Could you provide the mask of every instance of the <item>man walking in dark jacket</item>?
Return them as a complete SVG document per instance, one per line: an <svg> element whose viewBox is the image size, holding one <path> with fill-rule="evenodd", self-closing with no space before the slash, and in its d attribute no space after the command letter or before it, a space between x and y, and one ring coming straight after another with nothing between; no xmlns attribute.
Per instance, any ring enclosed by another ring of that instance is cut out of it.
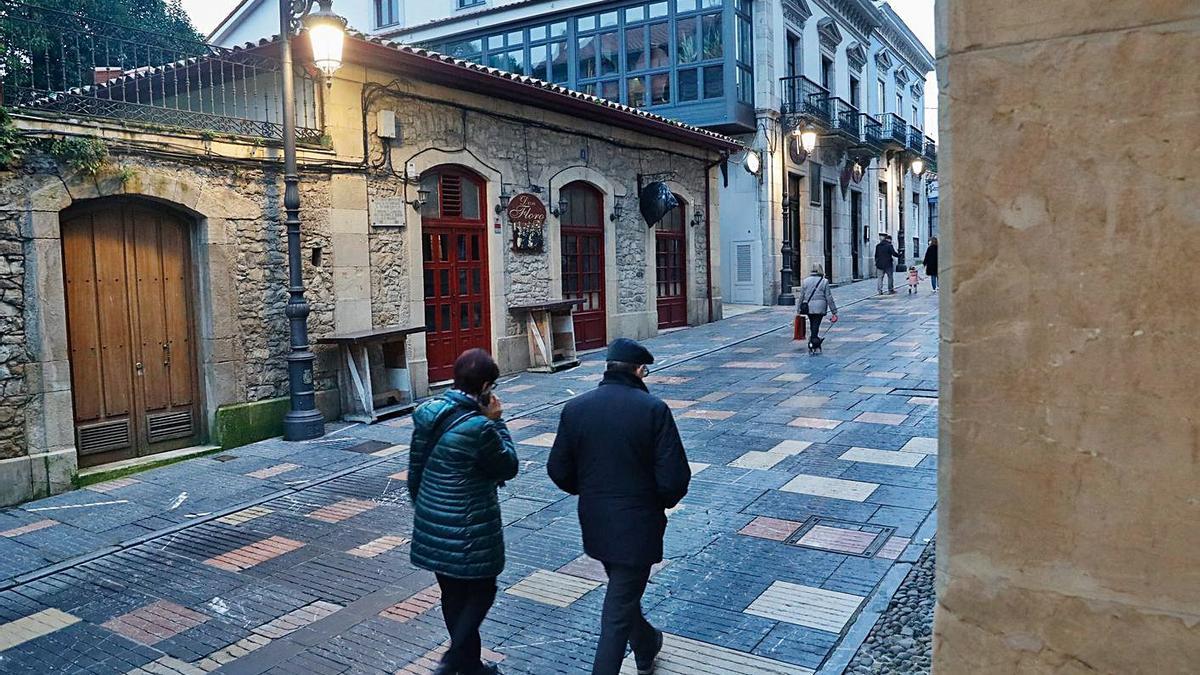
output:
<svg viewBox="0 0 1200 675"><path fill-rule="evenodd" d="M654 357L634 340L617 339L608 348L608 368L599 387L570 401L562 412L558 433L548 461L548 475L562 490L579 496L578 512L586 554L603 563L609 580L601 620L601 633L593 666L592 675L617 675L628 644L632 646L639 675L653 674L655 660L662 645L662 633L651 626L642 614L641 601L653 565L663 559L663 538L667 522L665 510L674 507L686 494L691 476L682 442L668 405L648 392L643 380Z"/></svg>
<svg viewBox="0 0 1200 675"><path fill-rule="evenodd" d="M877 291L881 296L884 292L884 279L886 276L887 286L887 293L895 294L893 277L895 265L894 259L898 259L899 255L893 246L890 236L881 232L879 235L880 239L875 250L875 262L877 270Z"/></svg>

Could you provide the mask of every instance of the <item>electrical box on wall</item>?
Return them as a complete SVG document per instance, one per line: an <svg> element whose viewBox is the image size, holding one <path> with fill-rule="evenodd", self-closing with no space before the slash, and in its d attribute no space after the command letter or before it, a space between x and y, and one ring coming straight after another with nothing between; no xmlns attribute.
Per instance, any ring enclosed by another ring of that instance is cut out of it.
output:
<svg viewBox="0 0 1200 675"><path fill-rule="evenodd" d="M377 134L380 138L389 139L395 139L397 136L396 119L395 112L391 110L381 110L377 112Z"/></svg>

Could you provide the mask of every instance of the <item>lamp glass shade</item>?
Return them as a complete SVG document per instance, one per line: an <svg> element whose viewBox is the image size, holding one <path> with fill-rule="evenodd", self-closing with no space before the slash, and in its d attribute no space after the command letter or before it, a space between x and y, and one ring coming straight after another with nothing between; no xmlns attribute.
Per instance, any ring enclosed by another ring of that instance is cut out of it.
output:
<svg viewBox="0 0 1200 675"><path fill-rule="evenodd" d="M418 200L423 204L428 203L430 198L431 194L430 190L423 188L417 190L417 194Z"/></svg>
<svg viewBox="0 0 1200 675"><path fill-rule="evenodd" d="M800 137L801 145L805 152L811 154L816 147L818 135L815 129L808 127L800 131Z"/></svg>
<svg viewBox="0 0 1200 675"><path fill-rule="evenodd" d="M342 66L343 50L345 35L345 21L335 15L318 12L310 16L306 21L312 52L314 65L327 77L331 76Z"/></svg>
<svg viewBox="0 0 1200 675"><path fill-rule="evenodd" d="M912 161L911 165L911 169L914 175L919 176L923 173L925 167L923 159L917 158Z"/></svg>
<svg viewBox="0 0 1200 675"><path fill-rule="evenodd" d="M745 167L748 172L753 175L757 175L761 169L761 160L757 152L752 150L748 150L744 162Z"/></svg>

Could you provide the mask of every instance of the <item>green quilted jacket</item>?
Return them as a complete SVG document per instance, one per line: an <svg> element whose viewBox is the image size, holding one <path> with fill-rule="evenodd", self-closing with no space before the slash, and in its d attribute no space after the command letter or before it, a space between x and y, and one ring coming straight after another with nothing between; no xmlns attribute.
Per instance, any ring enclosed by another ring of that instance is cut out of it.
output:
<svg viewBox="0 0 1200 675"><path fill-rule="evenodd" d="M455 578L474 579L499 576L505 566L505 553L497 485L518 475L518 459L513 441L504 421L491 421L480 413L478 404L467 395L453 390L420 406L414 413L414 430L411 444L408 486L415 508L410 560L417 567ZM468 410L477 412L444 433L435 448L429 442L436 426L444 419L454 419Z"/></svg>

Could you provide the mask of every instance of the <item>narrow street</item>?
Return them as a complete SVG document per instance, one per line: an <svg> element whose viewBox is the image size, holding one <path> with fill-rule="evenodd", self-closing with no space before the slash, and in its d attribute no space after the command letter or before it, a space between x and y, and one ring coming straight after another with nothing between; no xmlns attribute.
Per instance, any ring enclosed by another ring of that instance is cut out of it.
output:
<svg viewBox="0 0 1200 675"><path fill-rule="evenodd" d="M790 309L763 309L709 325L669 333L646 343L659 360L647 384L673 407L694 471L691 492L670 515L664 562L656 571L644 600L648 618L668 635L659 673L841 673L847 666L934 535L937 455L937 297L928 293L875 298L872 280L837 289L841 322L829 327L824 354L812 356L790 337ZM0 671L7 673L428 673L446 639L433 577L407 562L412 513L404 483L410 427L407 417L372 426L334 425L323 439L299 444L273 440L127 477L0 512ZM603 595L604 570L583 555L574 502L549 482L544 467L562 403L599 381L603 354L592 354L579 369L555 374L505 377L500 390L523 464L521 474L501 490L509 559L495 607L484 627L486 656L511 673L584 673L590 667Z"/></svg>

